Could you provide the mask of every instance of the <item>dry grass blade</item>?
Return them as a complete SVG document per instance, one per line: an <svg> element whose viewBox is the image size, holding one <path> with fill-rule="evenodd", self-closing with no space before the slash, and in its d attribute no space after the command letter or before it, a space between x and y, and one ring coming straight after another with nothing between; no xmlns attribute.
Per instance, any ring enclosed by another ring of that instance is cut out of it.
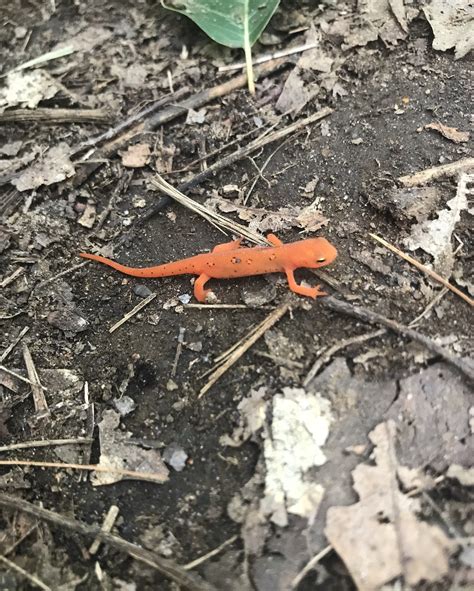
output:
<svg viewBox="0 0 474 591"><path fill-rule="evenodd" d="M369 234L372 238L411 264L457 295L473 307L474 305L474 300L446 280L437 273L424 265L409 255L403 252L382 238L374 234L370 233Z"/></svg>
<svg viewBox="0 0 474 591"><path fill-rule="evenodd" d="M11 561L4 556L0 554L0 561L8 568L19 574L28 580L32 585L41 589L44 591L52 591L51 587L48 586L44 583L36 576L28 572L24 569L15 563Z"/></svg>
<svg viewBox="0 0 474 591"><path fill-rule="evenodd" d="M474 169L474 158L463 158L455 162L429 168L410 175L401 176L398 180L406 187L413 187L426 184L430 181L440 178L454 176L454 175Z"/></svg>
<svg viewBox="0 0 474 591"><path fill-rule="evenodd" d="M198 398L201 398L236 361L269 329L284 316L290 307L290 302L286 302L277 308L256 327L254 327L246 337L240 341L225 353L226 357L225 361L213 372L209 380L199 393ZM222 356L219 357L222 361Z"/></svg>
<svg viewBox="0 0 474 591"><path fill-rule="evenodd" d="M157 294L156 293L152 293L138 304L129 312L125 314L123 318L116 323L109 329L109 333L112 333L116 330L146 306L152 301L156 298Z"/></svg>
<svg viewBox="0 0 474 591"><path fill-rule="evenodd" d="M44 389L40 381L37 371L27 344L23 343L23 355L31 385L35 409L37 413L45 416L45 417L49 415L49 408L44 393Z"/></svg>
<svg viewBox="0 0 474 591"><path fill-rule="evenodd" d="M168 478L160 473L135 471L115 468L108 466L93 464L78 464L72 463L50 462L19 460L0 460L0 466L26 466L61 469L69 469L91 471L106 473L111 473L136 479L159 483L165 482Z"/></svg>
<svg viewBox="0 0 474 591"><path fill-rule="evenodd" d="M166 181L158 174L150 181L153 186L178 202L193 211L224 232L230 231L236 235L241 236L258 245L267 246L269 244L266 238L257 233L250 230L241 224L237 223L226 217L209 209L203 205L193 200L182 193Z"/></svg>

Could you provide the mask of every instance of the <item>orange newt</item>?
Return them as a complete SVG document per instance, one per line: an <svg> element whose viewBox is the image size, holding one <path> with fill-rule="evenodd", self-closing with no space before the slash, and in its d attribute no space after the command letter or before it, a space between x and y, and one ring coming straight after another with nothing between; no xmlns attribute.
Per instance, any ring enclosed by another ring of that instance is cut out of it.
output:
<svg viewBox="0 0 474 591"><path fill-rule="evenodd" d="M210 278L226 278L241 277L285 271L291 291L313 298L326 294L320 290L320 286L306 287L296 283L293 270L302 267L315 269L330 264L337 256L337 250L325 238L311 238L285 244L274 235L270 234L266 237L273 246L247 248L241 247L241 239L218 245L209 253L201 254L174 262L146 268L136 268L125 266L102 256L80 252L81 257L103 263L127 275L150 278L189 274L199 275L194 284L194 295L199 302L205 302L210 290L203 289L206 283Z"/></svg>

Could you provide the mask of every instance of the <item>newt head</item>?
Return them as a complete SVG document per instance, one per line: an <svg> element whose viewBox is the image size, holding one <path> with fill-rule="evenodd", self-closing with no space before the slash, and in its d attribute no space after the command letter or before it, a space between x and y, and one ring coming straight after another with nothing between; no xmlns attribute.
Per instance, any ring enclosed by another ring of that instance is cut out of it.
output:
<svg viewBox="0 0 474 591"><path fill-rule="evenodd" d="M337 250L329 241L324 238L319 237L304 240L298 243L294 243L299 247L294 252L292 256L292 261L295 265L295 267L318 268L331 264L337 256Z"/></svg>

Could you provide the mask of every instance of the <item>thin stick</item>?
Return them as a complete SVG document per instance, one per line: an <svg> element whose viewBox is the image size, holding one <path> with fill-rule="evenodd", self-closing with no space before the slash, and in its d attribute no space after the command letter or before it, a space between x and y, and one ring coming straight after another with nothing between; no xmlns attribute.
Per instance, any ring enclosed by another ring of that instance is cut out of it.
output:
<svg viewBox="0 0 474 591"><path fill-rule="evenodd" d="M168 477L162 474L151 472L126 470L107 466L91 464L62 463L22 460L0 460L0 465L23 466L60 469L70 469L91 471L114 474L121 476L127 476L136 479L159 483L167 482Z"/></svg>
<svg viewBox="0 0 474 591"><path fill-rule="evenodd" d="M183 327L179 327L178 341L174 360L171 372L171 377L175 377L177 370L178 363L181 355L183 346L185 333L186 329Z"/></svg>
<svg viewBox="0 0 474 591"><path fill-rule="evenodd" d="M184 87L183 88L174 93L169 94L154 102L143 109L133 113L126 119L103 133L99 135L84 141L77 145L72 147L72 154L77 154L85 149L94 147L103 141L110 140L117 136L120 132L124 131L134 124L151 115L165 105L175 101L188 92L188 88Z"/></svg>
<svg viewBox="0 0 474 591"><path fill-rule="evenodd" d="M142 563L152 567L189 591L216 591L215 587L203 581L168 559L162 558L155 553L144 549L116 535L101 531L100 527L89 525L73 519L65 517L55 512L34 505L20 498L0 493L0 505L15 511L21 511L38 519L44 520L63 529L76 532L88 537L98 537L110 546L131 556Z"/></svg>
<svg viewBox="0 0 474 591"><path fill-rule="evenodd" d="M150 180L150 184L167 195L186 207L190 209L205 219L212 224L223 229L228 230L237 235L245 237L250 241L259 245L270 245L265 237L230 219L223 215L208 208L202 204L188 197L163 179L160 175L157 175Z"/></svg>
<svg viewBox="0 0 474 591"><path fill-rule="evenodd" d="M197 93L179 103L169 106L132 126L122 135L108 142L98 151L97 158L106 160L118 150L124 148L136 136L147 131L152 131L165 124L187 113L189 109L197 109L214 100L246 86L247 76L243 74L216 86ZM94 172L102 165L101 161L83 169L73 177L73 185L76 189L84 183L89 177ZM260 76L266 76L277 70L285 64L284 60L273 60L256 69L254 73Z"/></svg>
<svg viewBox="0 0 474 591"><path fill-rule="evenodd" d="M251 348L256 341L269 329L283 317L290 308L290 302L286 302L277 308L255 329L250 332L246 341L240 345L238 349L234 351L222 365L216 369L205 386L199 391L198 399L202 398L204 395L219 379L247 350Z"/></svg>
<svg viewBox="0 0 474 591"><path fill-rule="evenodd" d="M252 308L244 304L199 304L191 303L184 306L185 308L206 309L243 309L248 310ZM257 308L260 309L269 309L267 308Z"/></svg>
<svg viewBox="0 0 474 591"><path fill-rule="evenodd" d="M111 505L108 511L101 528L101 531L109 533L114 525L119 513L119 507L116 505ZM96 554L99 549L101 543L101 539L97 536L92 543L89 549L89 553L92 555Z"/></svg>
<svg viewBox="0 0 474 591"><path fill-rule="evenodd" d="M0 288L3 288L7 286L14 281L21 275L25 272L25 268L23 267L18 267L12 274L8 276L0 282Z"/></svg>
<svg viewBox="0 0 474 591"><path fill-rule="evenodd" d="M36 384L29 379L9 369L2 365L0 365L0 371L3 371L26 383L30 385L31 386L35 386ZM44 390L47 391L47 390L48 389L43 386L40 387Z"/></svg>
<svg viewBox="0 0 474 591"><path fill-rule="evenodd" d="M223 169L246 157L256 150L260 149L269 144L284 138L292 134L302 128L312 124L330 115L334 109L324 108L308 117L295 122L288 126L271 133L266 133L229 155L216 162L203 171L184 183L180 184L177 188L180 192L184 192L196 186ZM171 202L168 195L151 208L138 223L142 223L160 211Z"/></svg>
<svg viewBox="0 0 474 591"><path fill-rule="evenodd" d="M112 333L140 311L142 309L155 299L157 295L156 293L152 293L146 298L137 304L131 311L126 313L122 319L115 324L109 329L109 333Z"/></svg>
<svg viewBox="0 0 474 591"><path fill-rule="evenodd" d="M34 288L35 290L43 287L54 281L79 269L83 267L88 264L89 264L89 261L85 261L69 268L48 279L43 282L39 284Z"/></svg>
<svg viewBox="0 0 474 591"><path fill-rule="evenodd" d="M62 109L36 108L35 110L27 109L17 109L4 112L0 114L0 124L4 124L14 122L40 122L48 124L52 124L71 123L75 122L82 123L106 123L110 121L112 115L101 109Z"/></svg>
<svg viewBox="0 0 474 591"><path fill-rule="evenodd" d="M446 349L435 342L430 338L412 329L384 316L366 308L360 307L356 307L349 303L340 300L331 296L321 298L321 304L337 312L345 314L372 324L378 324L386 327L397 333L408 337L422 344L429 349L462 372L470 381L474 381L474 364L451 353Z"/></svg>
<svg viewBox="0 0 474 591"><path fill-rule="evenodd" d="M369 234L372 238L408 262L413 265L439 283L457 295L473 307L474 305L474 300L446 280L437 273L424 265L417 260L403 252L382 238L374 234L370 233Z"/></svg>
<svg viewBox="0 0 474 591"><path fill-rule="evenodd" d="M69 439L43 440L39 440L17 443L7 445L3 446L0 446L0 453L7 452L15 450L24 449L47 447L70 445L76 445L89 444L94 440L91 438L71 438Z"/></svg>
<svg viewBox="0 0 474 591"><path fill-rule="evenodd" d="M300 45L283 50L273 52L273 53L260 56L252 60L252 64L255 66L266 62L272 60L281 58L296 54L297 53L301 53L314 48L318 46L318 43L307 43L309 44ZM246 62L238 62L236 63L219 67L217 71L224 72L238 70L246 67Z"/></svg>
<svg viewBox="0 0 474 591"><path fill-rule="evenodd" d="M25 326L21 331L14 341L8 346L0 356L0 364L2 364L16 346L26 334L29 330L29 326Z"/></svg>
<svg viewBox="0 0 474 591"><path fill-rule="evenodd" d="M190 570L195 568L204 562L213 557L217 555L224 549L228 546L234 543L239 537L238 535L235 535L230 538L222 543L221 545L214 549L210 551L206 554L182 566L186 570Z"/></svg>
<svg viewBox="0 0 474 591"><path fill-rule="evenodd" d="M359 344L380 336L386 333L386 329L379 329L379 330L342 340L330 347L317 359L303 381L303 386L306 387L314 378L322 367L331 359L334 354L343 349L354 344Z"/></svg>
<svg viewBox="0 0 474 591"><path fill-rule="evenodd" d="M474 158L463 158L455 162L442 165L426 169L411 175L407 175L403 176L398 179L405 187L413 187L425 184L430 181L447 176L450 177L462 172L467 172L471 169L474 169Z"/></svg>
<svg viewBox="0 0 474 591"><path fill-rule="evenodd" d="M44 389L40 381L34 362L27 344L23 342L23 356L31 384L34 404L36 413L46 416L49 415L49 408L44 393Z"/></svg>
<svg viewBox="0 0 474 591"><path fill-rule="evenodd" d="M52 591L51 587L48 586L44 583L36 576L28 572L21 567L4 556L0 554L0 562L4 563L7 567L11 569L27 579L31 583L35 586L45 591Z"/></svg>
<svg viewBox="0 0 474 591"><path fill-rule="evenodd" d="M429 312L444 296L449 291L447 288L443 287L441 291L432 299L421 313L413 320L408 324L408 327L411 328L415 327L419 322L422 319L426 316Z"/></svg>
<svg viewBox="0 0 474 591"><path fill-rule="evenodd" d="M293 590L297 588L299 584L305 577L316 565L323 558L332 551L333 547L330 545L328 545L313 557L298 574L291 583L291 589Z"/></svg>

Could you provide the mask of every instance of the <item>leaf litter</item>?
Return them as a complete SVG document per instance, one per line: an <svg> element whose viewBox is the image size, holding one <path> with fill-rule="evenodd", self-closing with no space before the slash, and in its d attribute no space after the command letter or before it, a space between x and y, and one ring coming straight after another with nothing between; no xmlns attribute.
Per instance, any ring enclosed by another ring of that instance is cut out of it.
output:
<svg viewBox="0 0 474 591"><path fill-rule="evenodd" d="M457 187L456 195L446 203L447 207L437 212L437 218L432 220L425 220L413 226L409 237L405 240L405 244L408 249L414 251L420 248L432 256L434 260L433 265L435 270L443 276L450 277L454 263L454 258L452 242L452 238L456 225L460 220L462 211L468 209L468 198L469 186L472 181L472 175L463 173L460 177Z"/></svg>
<svg viewBox="0 0 474 591"><path fill-rule="evenodd" d="M419 519L418 515L421 509L420 501L407 495L400 490L397 473L399 466L396 456L396 424L392 420L380 424L368 435L374 446L374 465L360 464L352 473L355 490L359 496L359 502L348 506L333 506L328 511L325 532L329 541L346 565L358 588L367 591L376 590L401 575L409 585L439 581L449 571L449 558L456 546L438 526L429 524Z"/></svg>

